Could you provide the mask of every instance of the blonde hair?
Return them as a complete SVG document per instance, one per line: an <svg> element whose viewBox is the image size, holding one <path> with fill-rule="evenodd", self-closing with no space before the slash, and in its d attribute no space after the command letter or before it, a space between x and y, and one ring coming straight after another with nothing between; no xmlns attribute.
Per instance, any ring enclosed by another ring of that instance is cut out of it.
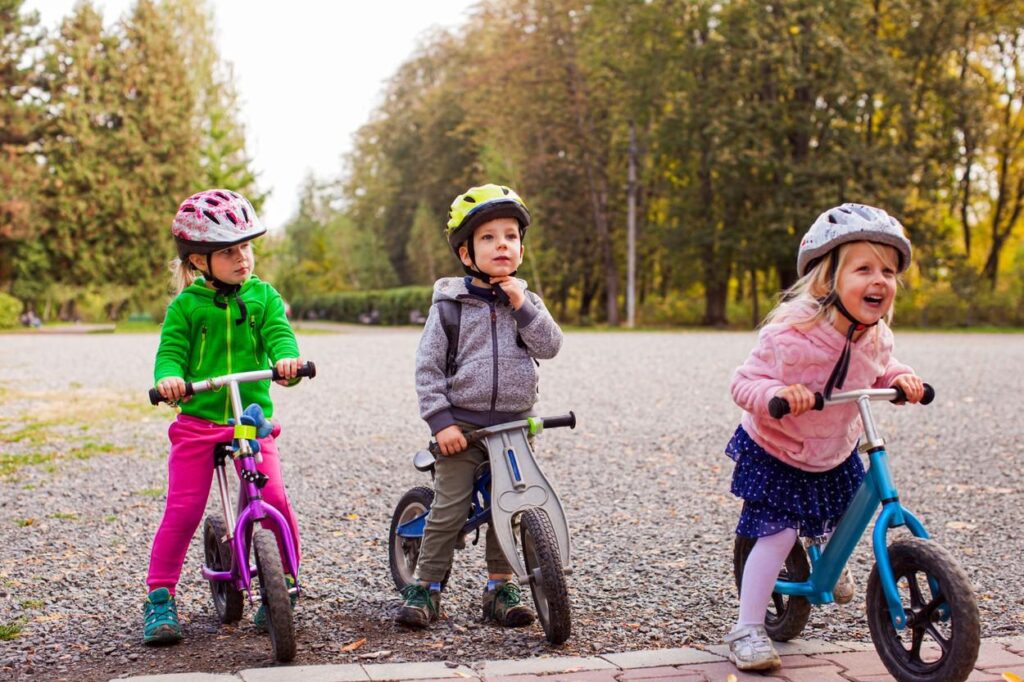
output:
<svg viewBox="0 0 1024 682"><path fill-rule="evenodd" d="M175 295L179 294L196 280L199 275L195 268L188 262L176 257L168 262L168 269L171 274L171 287Z"/></svg>
<svg viewBox="0 0 1024 682"><path fill-rule="evenodd" d="M778 303L765 317L761 326L772 324L784 324L803 329L811 328L823 319L831 323L838 312L835 306L822 304L835 291L831 264L832 260L830 252L819 259L809 271L788 289L780 294ZM867 243L881 260L886 263L891 263L894 270L898 268L899 252L891 245L867 242L848 242L837 246L835 273L841 272L846 262L851 244ZM884 316L887 325L892 322L894 305L890 305Z"/></svg>

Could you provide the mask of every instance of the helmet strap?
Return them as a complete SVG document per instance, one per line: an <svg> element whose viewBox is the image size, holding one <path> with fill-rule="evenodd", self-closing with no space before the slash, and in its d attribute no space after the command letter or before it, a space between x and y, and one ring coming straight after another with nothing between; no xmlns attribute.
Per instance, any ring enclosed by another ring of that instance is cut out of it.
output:
<svg viewBox="0 0 1024 682"><path fill-rule="evenodd" d="M472 263L472 267L462 263L463 270L468 275L479 279L489 284L500 302L507 305L511 305L510 299L507 293L497 284L491 281L492 276L486 273L480 269L475 260L475 255L471 239L466 242L468 254ZM509 276L514 276L518 270L512 272Z"/></svg>
<svg viewBox="0 0 1024 682"><path fill-rule="evenodd" d="M837 293L836 288L838 257L837 250L833 250L830 256L831 282L831 290L829 294L818 301L824 307L834 306L850 323L846 333L845 343L839 358L833 368L825 387L824 394L825 399L830 399L834 388L842 389L848 372L852 349L853 336L858 331L876 325L877 321L869 325L862 322L855 318L842 303Z"/></svg>
<svg viewBox="0 0 1024 682"><path fill-rule="evenodd" d="M214 297L214 302L217 307L222 308L227 308L227 296L234 295L236 303L239 309L239 318L235 320L235 326L243 324L247 317L247 308L240 295L241 286L237 284L234 285L226 283L213 276L212 271L212 254L206 254L207 266L208 272L203 272L204 277L213 284L217 292Z"/></svg>

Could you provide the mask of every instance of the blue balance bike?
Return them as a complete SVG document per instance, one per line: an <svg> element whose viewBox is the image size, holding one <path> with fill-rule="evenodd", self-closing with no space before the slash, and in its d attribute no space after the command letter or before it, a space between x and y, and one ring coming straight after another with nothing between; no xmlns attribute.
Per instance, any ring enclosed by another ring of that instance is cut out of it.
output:
<svg viewBox="0 0 1024 682"><path fill-rule="evenodd" d="M475 430L464 434L468 443L484 440L490 457L477 468L471 500L467 508L467 520L460 532L457 548L465 548L465 536L476 531L476 543L481 525L491 524L504 554L521 584L529 584L539 620L549 642L559 644L567 640L571 632L570 605L565 576L571 573L569 532L561 502L534 459L528 436L556 427L576 428L576 416L571 412L565 416L520 420ZM415 571L427 517L435 496L431 487L419 486L407 491L400 499L393 514L389 535L389 561L393 580L400 591L416 581ZM417 470L434 474L436 457L442 456L435 441L414 455L414 465Z"/></svg>
<svg viewBox="0 0 1024 682"><path fill-rule="evenodd" d="M245 595L253 604L252 577L258 577L260 601L266 612L266 627L269 634L274 658L282 663L293 660L296 654L296 642L292 614L291 602L299 593L296 543L284 515L262 499L260 491L268 481L267 476L258 471L256 464L260 460L258 438L267 436L273 428L256 403L242 410L239 383L282 379L275 368L226 375L197 382L186 382L186 396L227 387L233 414L234 440L216 445L212 457L222 512L206 516L203 529L205 562L202 568L202 577L209 582L214 605L220 622L227 624L238 621L242 617ZM226 468L228 460L236 461L239 477L238 516L232 504ZM298 377L314 378L316 374L315 364L308 362L298 369ZM280 548L272 530L261 527L265 523L273 524L280 532L284 546ZM154 405L164 400L156 388L149 390L149 401ZM250 548L254 551L255 567L249 564ZM285 575L294 576L295 582L290 584Z"/></svg>
<svg viewBox="0 0 1024 682"><path fill-rule="evenodd" d="M899 388L857 390L834 394L829 401L816 393L816 411L836 404L856 402L865 433L860 449L870 461L863 483L829 539L816 537L806 549L798 539L787 558L768 607L765 625L770 638L784 642L799 635L808 621L812 604L833 603L832 593L846 563L881 505L871 534L875 561L866 588L866 611L871 638L884 665L899 682L958 682L968 679L981 646L979 613L970 581L953 556L930 539L921 521L902 505L891 476L884 441L878 434L869 405L872 400L906 401ZM739 590L747 557L757 539L737 535L734 548L735 579ZM778 396L769 402L769 414L778 419L789 413L789 404ZM888 530L905 525L912 537L898 539L887 545ZM932 402L935 391L927 385L922 405Z"/></svg>

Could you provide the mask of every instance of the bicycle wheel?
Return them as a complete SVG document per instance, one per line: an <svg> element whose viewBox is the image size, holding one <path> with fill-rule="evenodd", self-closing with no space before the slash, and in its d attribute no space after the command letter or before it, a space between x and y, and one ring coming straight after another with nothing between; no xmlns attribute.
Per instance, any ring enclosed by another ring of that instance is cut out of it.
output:
<svg viewBox="0 0 1024 682"><path fill-rule="evenodd" d="M205 561L210 570L226 572L232 569L232 548L230 543L224 539L227 535L225 523L219 515L205 517L203 533ZM236 622L242 617L244 602L244 595L231 581L211 580L209 582L215 608L221 623L226 624Z"/></svg>
<svg viewBox="0 0 1024 682"><path fill-rule="evenodd" d="M399 501L394 511L389 532L389 561L391 573L395 584L399 591L416 581L415 573L421 545L422 537L412 538L397 536L397 530L399 526L424 514L430 509L434 499L434 492L430 487L418 486L407 491ZM443 588L447 583L451 570L450 566L441 584Z"/></svg>
<svg viewBox="0 0 1024 682"><path fill-rule="evenodd" d="M272 645L273 656L277 661L286 662L293 660L296 653L296 644L289 590L285 577L276 539L272 531L261 528L253 533L253 543L260 586L260 596L267 615L266 622Z"/></svg>
<svg viewBox="0 0 1024 682"><path fill-rule="evenodd" d="M980 618L970 581L950 553L932 541L918 538L903 538L889 546L888 551L898 592L907 616L907 626L902 630L896 630L892 622L876 565L870 574L866 594L867 617L871 636L881 659L891 674L902 682L958 682L967 679L973 669L980 647Z"/></svg>
<svg viewBox="0 0 1024 682"><path fill-rule="evenodd" d="M528 509L519 517L522 550L531 590L539 619L549 643L557 644L565 642L571 634L570 602L556 537L547 515L541 509Z"/></svg>
<svg viewBox="0 0 1024 682"><path fill-rule="evenodd" d="M776 641L787 641L799 635L807 624L811 610L811 605L805 598L786 595L773 592L766 612L765 627L770 638ZM784 580L798 582L806 581L810 573L810 568L805 550L798 539L786 559L778 578ZM738 594L741 590L743 573L747 559L757 539L743 536L737 534L734 544L734 575Z"/></svg>

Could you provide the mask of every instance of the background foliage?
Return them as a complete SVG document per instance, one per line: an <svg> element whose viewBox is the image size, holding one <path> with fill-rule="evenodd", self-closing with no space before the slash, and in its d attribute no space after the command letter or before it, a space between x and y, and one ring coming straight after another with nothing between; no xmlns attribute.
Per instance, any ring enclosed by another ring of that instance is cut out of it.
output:
<svg viewBox="0 0 1024 682"><path fill-rule="evenodd" d="M450 200L469 186L493 181L513 185L534 214L522 274L563 321L619 324L625 309L627 163L631 130L638 143L638 323L752 325L766 313L777 291L793 281L798 239L819 212L845 200L882 206L904 221L915 247L915 261L898 302L898 319L915 325L1022 324L1024 281L1024 4L1014 0L529 0L482 0L463 26L429 35L390 80L373 115L357 133L340 178L310 178L284 236L261 246L261 268L300 312L342 310L406 300L400 291L383 302L382 289L429 284L437 277L460 272L441 236ZM260 201L237 114L232 75L209 40L211 17L202 0L139 0L130 15L108 30L90 2L81 2L55 33L45 34L17 0L0 0L0 121L0 287L50 318L89 314L116 317L131 309L163 308L164 265L173 251L165 229L179 199L202 186L230 186Z"/></svg>

